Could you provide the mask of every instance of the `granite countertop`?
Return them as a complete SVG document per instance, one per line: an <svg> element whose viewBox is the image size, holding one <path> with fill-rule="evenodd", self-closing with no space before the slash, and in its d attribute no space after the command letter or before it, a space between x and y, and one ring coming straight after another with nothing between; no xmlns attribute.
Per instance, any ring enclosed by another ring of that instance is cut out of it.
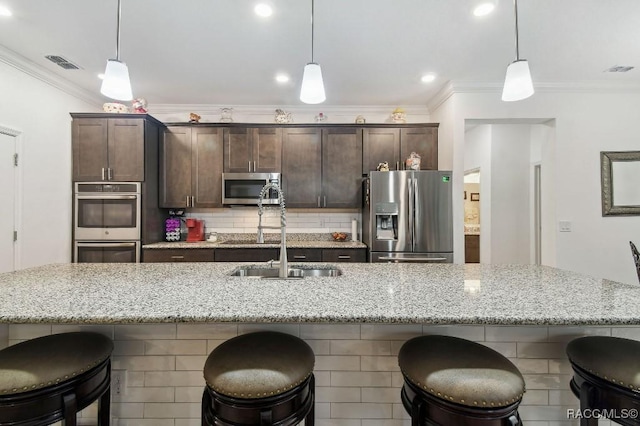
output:
<svg viewBox="0 0 640 426"><path fill-rule="evenodd" d="M245 233L247 234L219 234L217 242L212 242L208 241L192 242L181 241L177 242L161 242L143 245L142 248L147 249L198 249L217 248L222 249L255 248L280 248L280 243L279 234L265 234L265 243L257 244L257 234ZM290 233L286 237L287 248L317 248L340 249L365 249L368 247L362 242L350 240L351 236L349 234L346 241L338 242L333 240L330 234L318 234Z"/></svg>
<svg viewBox="0 0 640 426"><path fill-rule="evenodd" d="M242 263L210 263L98 264L54 264L0 275L0 323L86 323L93 324L191 322L257 322L370 323L474 324L603 325L640 324L640 286L613 282L553 268L530 265L388 264L338 263L343 273L340 277L312 278L293 280L230 277L229 273Z"/></svg>

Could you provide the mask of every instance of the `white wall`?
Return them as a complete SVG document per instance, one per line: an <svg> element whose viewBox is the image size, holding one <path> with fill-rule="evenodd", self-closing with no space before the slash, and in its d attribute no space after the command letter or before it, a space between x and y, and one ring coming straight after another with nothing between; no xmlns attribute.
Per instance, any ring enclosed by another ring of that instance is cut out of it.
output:
<svg viewBox="0 0 640 426"><path fill-rule="evenodd" d="M464 172L464 128L466 119L536 119L541 122L546 119L555 119L555 131L553 148L543 149L542 156L551 155L551 170L543 171L545 190L552 199L555 259L543 258L545 264L561 268L618 281L637 284L638 282L627 241L640 238L640 216L616 217L602 217L600 190L600 151L638 149L637 123L640 118L640 93L556 93L540 92L525 101L508 103L500 101L500 94L496 93L453 93L432 115L434 121L447 121L447 132L440 135L441 156L452 155L454 175ZM561 220L571 221L572 232L558 234L557 223ZM454 220L463 222L462 203L454 203ZM462 180L454 180L454 191L462 191ZM459 247L463 247L461 235Z"/></svg>
<svg viewBox="0 0 640 426"><path fill-rule="evenodd" d="M55 262L69 262L71 257L71 121L70 112L96 111L96 107L0 61L0 125L21 132L21 157L18 171L22 184L21 212L18 247L19 269Z"/></svg>

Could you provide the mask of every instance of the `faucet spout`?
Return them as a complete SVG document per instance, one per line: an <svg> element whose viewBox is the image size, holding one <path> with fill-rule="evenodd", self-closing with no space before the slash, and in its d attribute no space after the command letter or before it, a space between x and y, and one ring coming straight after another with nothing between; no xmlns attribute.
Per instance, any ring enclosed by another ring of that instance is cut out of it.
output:
<svg viewBox="0 0 640 426"><path fill-rule="evenodd" d="M260 193L258 203L258 208L259 222L257 232L257 243L264 243L264 237L262 221L263 209L262 201L267 191L271 189L275 190L278 195L278 201L280 209L280 219L281 243L279 265L279 278L288 278L288 270L286 246L286 211L283 191L277 183L270 182L263 187Z"/></svg>

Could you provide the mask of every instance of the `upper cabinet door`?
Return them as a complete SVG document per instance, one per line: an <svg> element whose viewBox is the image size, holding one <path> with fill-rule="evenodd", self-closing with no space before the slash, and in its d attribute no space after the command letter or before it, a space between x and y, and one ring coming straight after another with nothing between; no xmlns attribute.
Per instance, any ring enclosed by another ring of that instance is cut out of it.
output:
<svg viewBox="0 0 640 426"><path fill-rule="evenodd" d="M224 128L224 172L250 172L252 165L252 154L251 133L250 129L244 127Z"/></svg>
<svg viewBox="0 0 640 426"><path fill-rule="evenodd" d="M322 207L343 208L357 208L361 206L362 169L362 138L360 129L352 128L327 128L322 130Z"/></svg>
<svg viewBox="0 0 640 426"><path fill-rule="evenodd" d="M403 168L399 165L400 151L400 132L399 128L383 127L381 128L365 128L363 131L363 164L362 173L368 175L369 171L375 171L380 162L388 162L390 170L398 170Z"/></svg>
<svg viewBox="0 0 640 426"><path fill-rule="evenodd" d="M73 181L101 181L107 179L108 155L107 145L108 131L107 119L102 119L84 118L82 119L74 119L72 123Z"/></svg>
<svg viewBox="0 0 640 426"><path fill-rule="evenodd" d="M282 144L282 128L272 127L256 128L251 130L252 148L252 171L263 173L276 173L281 172Z"/></svg>
<svg viewBox="0 0 640 426"><path fill-rule="evenodd" d="M137 119L108 119L108 180L117 181L139 182L144 181L144 121Z"/></svg>
<svg viewBox="0 0 640 426"><path fill-rule="evenodd" d="M283 129L282 186L284 191L285 203L288 207L311 208L321 207L322 156L321 143L321 128L303 128L287 128Z"/></svg>
<svg viewBox="0 0 640 426"><path fill-rule="evenodd" d="M438 170L438 129L434 127L417 127L415 128L402 128L400 132L400 161L403 162L408 158L413 151L420 155L421 159L420 170Z"/></svg>
<svg viewBox="0 0 640 426"><path fill-rule="evenodd" d="M193 127L191 136L192 156L192 193L194 197L194 203L191 207L209 208L222 206L222 181L221 176L223 168L223 128L205 127L201 128Z"/></svg>
<svg viewBox="0 0 640 426"><path fill-rule="evenodd" d="M190 201L192 182L191 184L192 174L191 133L192 129L188 127L168 127L163 133L160 155L160 207L169 208L185 208Z"/></svg>

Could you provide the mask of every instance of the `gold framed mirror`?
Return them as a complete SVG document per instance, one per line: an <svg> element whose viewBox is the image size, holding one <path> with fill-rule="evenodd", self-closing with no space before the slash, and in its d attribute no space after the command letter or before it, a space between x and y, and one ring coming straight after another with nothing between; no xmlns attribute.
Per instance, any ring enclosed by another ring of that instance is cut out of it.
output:
<svg viewBox="0 0 640 426"><path fill-rule="evenodd" d="M640 151L609 151L611 152L600 152L601 166L601 177L602 211L602 216L619 215L640 215Z"/></svg>

